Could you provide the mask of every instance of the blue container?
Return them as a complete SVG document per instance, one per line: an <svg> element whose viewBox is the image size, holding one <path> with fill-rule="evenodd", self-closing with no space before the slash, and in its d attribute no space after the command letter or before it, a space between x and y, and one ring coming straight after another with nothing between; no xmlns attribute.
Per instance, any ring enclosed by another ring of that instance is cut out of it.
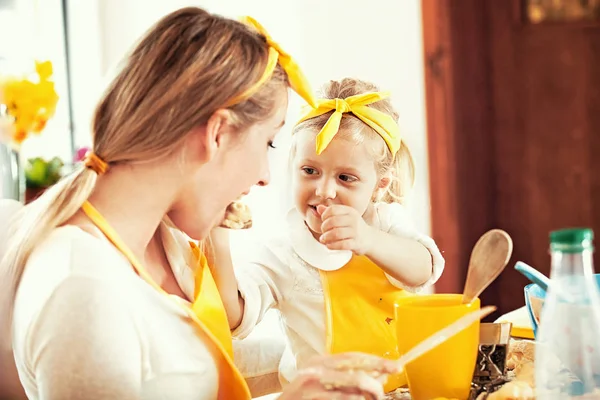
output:
<svg viewBox="0 0 600 400"><path fill-rule="evenodd" d="M541 310L546 292L540 287L536 284L531 284L527 285L524 289L524 294L526 306L533 330L535 337L536 335L538 326L536 320L536 315L538 320L541 313ZM595 274L596 283L600 289L600 274Z"/></svg>

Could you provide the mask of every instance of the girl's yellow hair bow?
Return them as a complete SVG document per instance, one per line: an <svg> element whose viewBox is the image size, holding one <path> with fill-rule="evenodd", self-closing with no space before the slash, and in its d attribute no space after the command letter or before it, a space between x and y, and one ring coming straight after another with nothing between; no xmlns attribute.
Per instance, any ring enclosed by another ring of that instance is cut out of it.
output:
<svg viewBox="0 0 600 400"><path fill-rule="evenodd" d="M395 155L399 149L402 141L398 125L395 120L391 116L376 109L366 106L384 99L390 96L390 92L372 92L351 96L344 99L323 99L317 100L317 107L307 110L298 123L322 115L333 110L334 112L316 137L316 153L321 154L327 147L337 133L344 113L350 112L366 124L372 128L383 138L391 152Z"/></svg>

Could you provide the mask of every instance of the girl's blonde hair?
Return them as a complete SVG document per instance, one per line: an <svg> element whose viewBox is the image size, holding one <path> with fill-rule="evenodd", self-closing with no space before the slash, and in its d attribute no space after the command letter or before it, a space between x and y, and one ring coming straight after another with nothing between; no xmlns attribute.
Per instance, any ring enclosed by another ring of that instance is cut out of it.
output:
<svg viewBox="0 0 600 400"><path fill-rule="evenodd" d="M93 122L93 152L109 164L137 163L160 158L179 151L187 134L195 128L205 123L213 113L260 79L267 65L269 48L265 37L239 22L209 13L200 8L191 7L178 10L164 17L150 29L134 48L121 69L108 88L96 109ZM6 253L0 265L0 329L11 329L15 296L27 261L36 245L54 229L69 220L89 197L95 186L97 174L90 169L81 168L59 182L37 200L23 208L10 225L14 230ZM251 98L229 107L232 112L232 124L238 129L269 118L276 111L277 92L288 86L288 79L283 69L278 66L270 79Z"/></svg>
<svg viewBox="0 0 600 400"><path fill-rule="evenodd" d="M340 125L339 131L336 137L347 139L359 144L366 143L373 144L371 150L379 178L390 175L391 182L386 191L373 200L390 203L395 202L402 203L404 199L414 184L415 178L415 167L413 158L406 142L402 140L401 147L394 156L381 136L372 128L351 113L344 113ZM370 92L378 92L379 88L372 83L352 78L345 78L340 81L331 81L324 85L319 92L319 99L342 99L352 96ZM324 127L333 111L304 121L295 126L293 132L294 134L304 130L311 130L316 134ZM367 105L391 116L398 123L398 114L394 109L389 98ZM290 160L294 157L296 145L292 144Z"/></svg>

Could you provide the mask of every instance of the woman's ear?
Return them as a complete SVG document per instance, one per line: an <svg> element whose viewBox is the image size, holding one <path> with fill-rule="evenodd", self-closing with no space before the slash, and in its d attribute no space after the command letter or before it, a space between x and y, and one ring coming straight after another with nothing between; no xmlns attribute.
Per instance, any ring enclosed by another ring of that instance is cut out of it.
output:
<svg viewBox="0 0 600 400"><path fill-rule="evenodd" d="M219 109L212 114L204 126L198 128L194 134L195 143L194 146L197 150L202 163L207 162L214 158L218 150L228 141L232 139L233 128L231 124L232 118L230 111L225 109Z"/></svg>

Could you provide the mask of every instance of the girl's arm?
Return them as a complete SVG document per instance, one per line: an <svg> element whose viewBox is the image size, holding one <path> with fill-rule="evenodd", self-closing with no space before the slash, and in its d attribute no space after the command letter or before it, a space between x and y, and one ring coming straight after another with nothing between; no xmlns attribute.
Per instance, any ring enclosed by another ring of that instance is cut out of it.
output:
<svg viewBox="0 0 600 400"><path fill-rule="evenodd" d="M211 243L212 241L215 280L223 301L233 335L239 338L246 337L262 319L267 311L278 306L283 300L282 294L290 284L291 274L289 266L273 253L267 245L257 246L257 250L252 252L252 258L246 261L241 265L234 268L230 250L229 233L226 229L216 228L211 234Z"/></svg>
<svg viewBox="0 0 600 400"><path fill-rule="evenodd" d="M423 287L433 283L439 278L444 266L444 260L435 243L432 239L417 232L413 227L405 209L399 204L375 203L365 216L360 215L355 209L344 205L318 206L318 210L323 221L321 229L322 233L319 240L329 248L333 250L351 250L356 254L365 255L384 270L393 284L401 288L417 291Z"/></svg>
<svg viewBox="0 0 600 400"><path fill-rule="evenodd" d="M432 255L425 246L415 239L394 235L390 233L384 232L374 227L369 227L370 229L368 244L365 255L392 277L406 286L411 287L419 287L428 282L433 273L433 266Z"/></svg>
<svg viewBox="0 0 600 400"><path fill-rule="evenodd" d="M211 257L210 263L214 266L212 270L214 278L227 314L229 325L232 330L236 328L240 325L244 311L245 306L245 302L239 291L236 277L234 271L230 248L229 233L227 229L221 228L214 228L210 235Z"/></svg>
<svg viewBox="0 0 600 400"><path fill-rule="evenodd" d="M372 254L373 260L377 263L376 258L381 264L391 282L396 286L413 291L417 291L433 284L438 280L442 273L445 265L445 261L434 240L430 237L421 233L414 227L411 216L405 207L397 203L376 203L373 212L372 225L378 228L383 235L374 235L375 240L381 240L382 245L378 252L385 253L388 248L387 254ZM406 266L411 266L415 269L409 273L407 278L401 268L394 268L392 257L396 257L398 265L403 261ZM394 252L389 246L395 242L398 247ZM387 240L383 237L387 236Z"/></svg>

